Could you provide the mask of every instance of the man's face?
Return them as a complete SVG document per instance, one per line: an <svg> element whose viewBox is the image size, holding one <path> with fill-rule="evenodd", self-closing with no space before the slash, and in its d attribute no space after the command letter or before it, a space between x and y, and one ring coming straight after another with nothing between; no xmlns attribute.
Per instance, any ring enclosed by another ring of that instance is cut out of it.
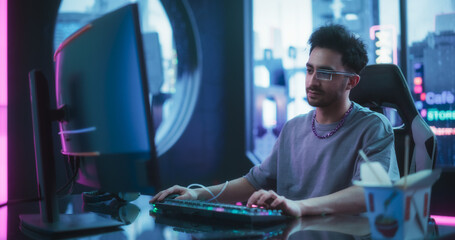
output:
<svg viewBox="0 0 455 240"><path fill-rule="evenodd" d="M307 64L306 87L307 98L310 105L316 107L327 107L341 102L339 101L344 101L348 94L347 89L348 82L349 77L337 74L332 74L332 80L320 80L316 78L316 70L325 70L341 72L348 72L342 65L342 55L339 53L329 49L316 47L311 53Z"/></svg>

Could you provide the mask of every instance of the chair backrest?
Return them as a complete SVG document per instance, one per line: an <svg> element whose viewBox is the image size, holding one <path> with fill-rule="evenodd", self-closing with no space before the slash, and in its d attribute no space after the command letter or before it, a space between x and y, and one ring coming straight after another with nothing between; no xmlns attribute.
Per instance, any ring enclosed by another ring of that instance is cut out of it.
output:
<svg viewBox="0 0 455 240"><path fill-rule="evenodd" d="M385 107L396 109L404 125L394 127L395 145L396 153L401 176L403 176L404 170L405 148L405 137L410 135L409 153L409 173L411 173L425 169L430 169L434 168L437 152L437 143L435 135L420 115L416 108L406 80L399 67L393 64L376 64L367 66L360 72L360 81L358 85L350 91L350 99L373 110L380 112Z"/></svg>

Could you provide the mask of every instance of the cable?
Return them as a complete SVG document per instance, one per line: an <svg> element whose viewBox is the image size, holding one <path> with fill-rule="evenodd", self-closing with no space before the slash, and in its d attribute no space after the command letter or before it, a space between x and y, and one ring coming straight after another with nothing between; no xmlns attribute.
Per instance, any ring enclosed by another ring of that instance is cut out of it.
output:
<svg viewBox="0 0 455 240"><path fill-rule="evenodd" d="M202 188L212 195L212 199L213 198L216 196L211 192L213 191L211 191L206 187L205 186L200 184L194 183L195 184L191 184L188 186L186 187L189 189L193 187L200 187Z"/></svg>
<svg viewBox="0 0 455 240"><path fill-rule="evenodd" d="M200 187L207 191L207 192L213 197L207 200L209 202L217 199L225 190L229 182L230 181L226 181L223 187L219 193L215 196L212 191L211 192L208 188L203 185L195 183L188 186L186 187L189 189L193 187Z"/></svg>
<svg viewBox="0 0 455 240"><path fill-rule="evenodd" d="M63 198L70 194L72 191L75 180L76 176L77 177L80 165L80 159L76 156L72 161L70 156L68 156L68 164L69 165L71 169L69 170L72 171L72 175L70 179L67 181L65 185L59 188L56 192L57 196L58 195L70 186L69 190L66 194L61 195L57 197ZM33 197L35 198L22 199L10 200L4 203L0 204L0 208L8 205L22 203L37 201L43 200L39 197ZM67 168L67 173L68 173L68 169ZM68 174L67 175L68 178Z"/></svg>
<svg viewBox="0 0 455 240"><path fill-rule="evenodd" d="M4 203L0 204L0 208L4 207L5 206L14 204L30 202L42 200L38 197L36 197L32 198L24 199L10 200Z"/></svg>
<svg viewBox="0 0 455 240"><path fill-rule="evenodd" d="M72 176L71 177L64 186L60 187L56 192L57 197L61 199L67 198L68 197L72 194L74 185L75 185L75 178L78 176L79 170L80 157L74 157L68 156L68 161L67 166L68 164L71 172L72 172ZM65 189L66 193L62 193Z"/></svg>
<svg viewBox="0 0 455 240"><path fill-rule="evenodd" d="M213 200L215 200L223 193L227 186L229 182L230 181L226 181L223 187L219 193L217 195L212 198L208 200L209 202Z"/></svg>
<svg viewBox="0 0 455 240"><path fill-rule="evenodd" d="M70 160L70 157L68 157L68 161L71 162L70 164L73 175L72 176L67 182L64 186L60 187L56 192L58 194L59 194L64 190L71 184L70 191L66 195L72 191L73 186L75 178L77 177L80 165L78 164L80 163L79 158L75 157L73 161ZM74 166L71 166L72 165Z"/></svg>
<svg viewBox="0 0 455 240"><path fill-rule="evenodd" d="M67 186L71 183L74 176L74 168L72 165L72 158L71 156L67 156L67 161L65 161L65 169L67 182L63 186L56 190L57 195L58 194L63 191L63 190L67 188Z"/></svg>

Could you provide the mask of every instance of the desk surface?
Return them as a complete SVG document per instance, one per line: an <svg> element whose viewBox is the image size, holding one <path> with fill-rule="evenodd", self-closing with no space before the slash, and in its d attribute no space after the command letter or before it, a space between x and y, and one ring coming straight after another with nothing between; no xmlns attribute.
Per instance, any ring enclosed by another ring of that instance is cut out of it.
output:
<svg viewBox="0 0 455 240"><path fill-rule="evenodd" d="M370 239L368 220L365 216L337 215L299 218L285 223L259 228L242 229L216 225L203 224L192 221L183 221L179 219L168 219L161 217L151 217L150 212L150 196L142 196L138 199L128 204L118 204L114 201L88 208L82 204L81 195L73 195L60 200L60 209L62 213L73 214L89 211L97 212L101 216L111 218L121 221L126 224L117 228L88 233L81 235L63 235L58 237L62 239L119 239L123 240L144 239L182 240L189 239ZM46 236L34 234L20 229L19 215L39 213L38 202L32 203L16 204L0 209L0 230L7 229L7 233L0 233L0 239L4 238L17 240L24 239L46 239ZM440 239L455 239L455 228L438 226ZM7 209L8 215L3 214Z"/></svg>

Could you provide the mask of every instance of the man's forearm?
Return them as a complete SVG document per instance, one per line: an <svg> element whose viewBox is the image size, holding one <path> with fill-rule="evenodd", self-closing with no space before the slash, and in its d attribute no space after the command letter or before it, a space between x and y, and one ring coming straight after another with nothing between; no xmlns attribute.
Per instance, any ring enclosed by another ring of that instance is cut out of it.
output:
<svg viewBox="0 0 455 240"><path fill-rule="evenodd" d="M229 181L225 189L222 193L217 199L218 201L228 203L233 203L239 201L246 201L255 190L253 186L243 177L241 177L236 179ZM206 200L214 197L203 188L198 188L200 189L195 189L198 195L198 200ZM208 187L208 188L215 196L219 194L224 187L225 183L220 184Z"/></svg>
<svg viewBox="0 0 455 240"><path fill-rule="evenodd" d="M302 215L316 215L325 214L348 213L357 213L364 212L366 208L364 197L364 193L363 188L356 186L352 186L342 190L325 196L307 199L299 201L298 202L302 211Z"/></svg>

